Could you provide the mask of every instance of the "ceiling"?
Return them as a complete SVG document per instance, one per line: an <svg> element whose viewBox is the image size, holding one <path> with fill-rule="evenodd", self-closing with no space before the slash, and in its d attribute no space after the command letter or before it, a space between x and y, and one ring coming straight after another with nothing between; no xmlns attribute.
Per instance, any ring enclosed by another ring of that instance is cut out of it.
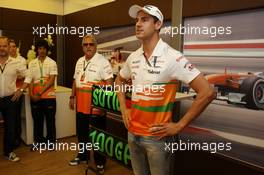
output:
<svg viewBox="0 0 264 175"><path fill-rule="evenodd" d="M115 1L116 0L60 0L63 1L64 13L63 13L64 15L76 12L82 10L94 7L108 3Z"/></svg>
<svg viewBox="0 0 264 175"><path fill-rule="evenodd" d="M1 0L0 3L0 7L29 11L36 12L45 13L49 14L64 15L80 11L86 9L94 7L115 1L116 0L44 0L46 1L40 0L28 0L24 1L18 0Z"/></svg>

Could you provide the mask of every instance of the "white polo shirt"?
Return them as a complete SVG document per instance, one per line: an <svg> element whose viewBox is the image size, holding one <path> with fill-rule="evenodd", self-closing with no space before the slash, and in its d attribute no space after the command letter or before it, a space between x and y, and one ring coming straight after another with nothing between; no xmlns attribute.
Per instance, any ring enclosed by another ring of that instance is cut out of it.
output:
<svg viewBox="0 0 264 175"><path fill-rule="evenodd" d="M17 57L12 57L12 58L20 60L23 65L26 66L27 66L27 63L25 58L20 55L17 55Z"/></svg>
<svg viewBox="0 0 264 175"><path fill-rule="evenodd" d="M23 66L20 60L9 57L5 64L3 65L1 65L0 78L0 97L3 97L13 95L16 90L16 80L18 75L20 75L25 78L24 82L29 83L31 82L31 77L32 79L30 72L25 68L27 67Z"/></svg>
<svg viewBox="0 0 264 175"><path fill-rule="evenodd" d="M98 82L102 80L106 80L110 78L113 78L113 72L111 66L109 62L105 57L100 54L96 53L89 61L86 61L85 56L82 57L78 59L78 60L75 67L75 72L73 78L75 79L76 83L76 87L82 87L83 83L90 82ZM83 81L81 81L82 77L83 75Z"/></svg>
<svg viewBox="0 0 264 175"><path fill-rule="evenodd" d="M56 62L49 57L47 55L46 57L43 62L43 63L37 58L33 60L29 63L29 67L28 67L32 75L33 82L37 81L38 80L42 77L48 78L47 77L51 76L49 75L58 75L58 71Z"/></svg>
<svg viewBox="0 0 264 175"><path fill-rule="evenodd" d="M20 55L17 55L17 57L12 57L12 58L20 60L23 66L25 66L27 69L27 63L25 58ZM21 77L22 76L18 75L18 78L21 79ZM22 80L23 80L23 79L22 78ZM19 81L20 81L20 80L19 79Z"/></svg>
<svg viewBox="0 0 264 175"><path fill-rule="evenodd" d="M149 131L150 127L155 124L170 122L171 118L173 102L175 101L176 90L177 86L177 80L183 81L185 83L189 83L200 74L200 71L193 66L180 52L172 48L160 39L157 44L152 54L149 59L145 58L143 48L141 47L130 55L120 71L120 75L125 79L131 78L133 87L132 96L132 104L130 126L129 131L135 134L149 136L153 135Z"/></svg>

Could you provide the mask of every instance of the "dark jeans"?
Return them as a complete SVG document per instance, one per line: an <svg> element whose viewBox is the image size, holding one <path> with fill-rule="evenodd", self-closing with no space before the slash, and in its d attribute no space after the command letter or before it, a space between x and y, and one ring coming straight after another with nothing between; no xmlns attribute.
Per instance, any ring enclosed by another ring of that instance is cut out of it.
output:
<svg viewBox="0 0 264 175"><path fill-rule="evenodd" d="M6 155L6 156L11 152L13 152L14 148L14 143L16 135L16 130L18 119L18 112L17 110L18 102L12 102L11 100L12 96L8 96L6 97L0 98L0 110L2 114L4 121L4 148L3 146L4 151L4 155Z"/></svg>
<svg viewBox="0 0 264 175"><path fill-rule="evenodd" d="M56 99L42 99L41 101L35 102L31 101L31 108L33 120L34 136L34 141L37 143L42 143L47 142L48 139L51 142L55 142L56 140L56 129L55 124L56 104ZM44 119L45 117L46 121L47 134L46 138L44 137L43 132Z"/></svg>
<svg viewBox="0 0 264 175"><path fill-rule="evenodd" d="M17 147L20 145L21 141L21 134L22 130L21 125L21 114L22 104L24 97L24 95L22 95L17 103L17 118L15 130L15 138L14 143L16 148Z"/></svg>
<svg viewBox="0 0 264 175"><path fill-rule="evenodd" d="M107 117L103 116L94 117L90 115L77 112L76 117L76 125L78 140L78 142L87 145L85 144L89 143L89 124L94 125L98 128L101 129L105 130L106 126L106 118ZM94 157L96 165L105 165L106 163L106 157L96 151L94 151ZM78 157L82 160L89 160L90 156L90 153L86 148L83 153L78 153Z"/></svg>

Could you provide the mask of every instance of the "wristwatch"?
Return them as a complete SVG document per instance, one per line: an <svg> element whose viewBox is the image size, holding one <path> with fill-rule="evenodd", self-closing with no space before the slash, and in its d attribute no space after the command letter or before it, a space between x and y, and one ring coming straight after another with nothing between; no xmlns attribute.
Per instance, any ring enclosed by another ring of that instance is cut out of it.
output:
<svg viewBox="0 0 264 175"><path fill-rule="evenodd" d="M24 89L22 88L18 89L22 92L24 92Z"/></svg>

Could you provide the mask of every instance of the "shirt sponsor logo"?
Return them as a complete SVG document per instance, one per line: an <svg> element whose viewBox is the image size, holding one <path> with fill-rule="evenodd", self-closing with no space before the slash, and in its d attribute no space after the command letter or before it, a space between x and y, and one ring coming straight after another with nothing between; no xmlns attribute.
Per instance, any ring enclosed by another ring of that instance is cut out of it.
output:
<svg viewBox="0 0 264 175"><path fill-rule="evenodd" d="M138 69L139 67L139 65L135 65L130 68L134 69Z"/></svg>
<svg viewBox="0 0 264 175"><path fill-rule="evenodd" d="M187 67L189 70L190 71L194 69L194 65L193 64L189 64Z"/></svg>
<svg viewBox="0 0 264 175"><path fill-rule="evenodd" d="M132 61L132 64L135 64L140 63L140 60L136 60L138 61Z"/></svg>
<svg viewBox="0 0 264 175"><path fill-rule="evenodd" d="M160 74L160 71L150 70L148 70L148 73L151 74Z"/></svg>

